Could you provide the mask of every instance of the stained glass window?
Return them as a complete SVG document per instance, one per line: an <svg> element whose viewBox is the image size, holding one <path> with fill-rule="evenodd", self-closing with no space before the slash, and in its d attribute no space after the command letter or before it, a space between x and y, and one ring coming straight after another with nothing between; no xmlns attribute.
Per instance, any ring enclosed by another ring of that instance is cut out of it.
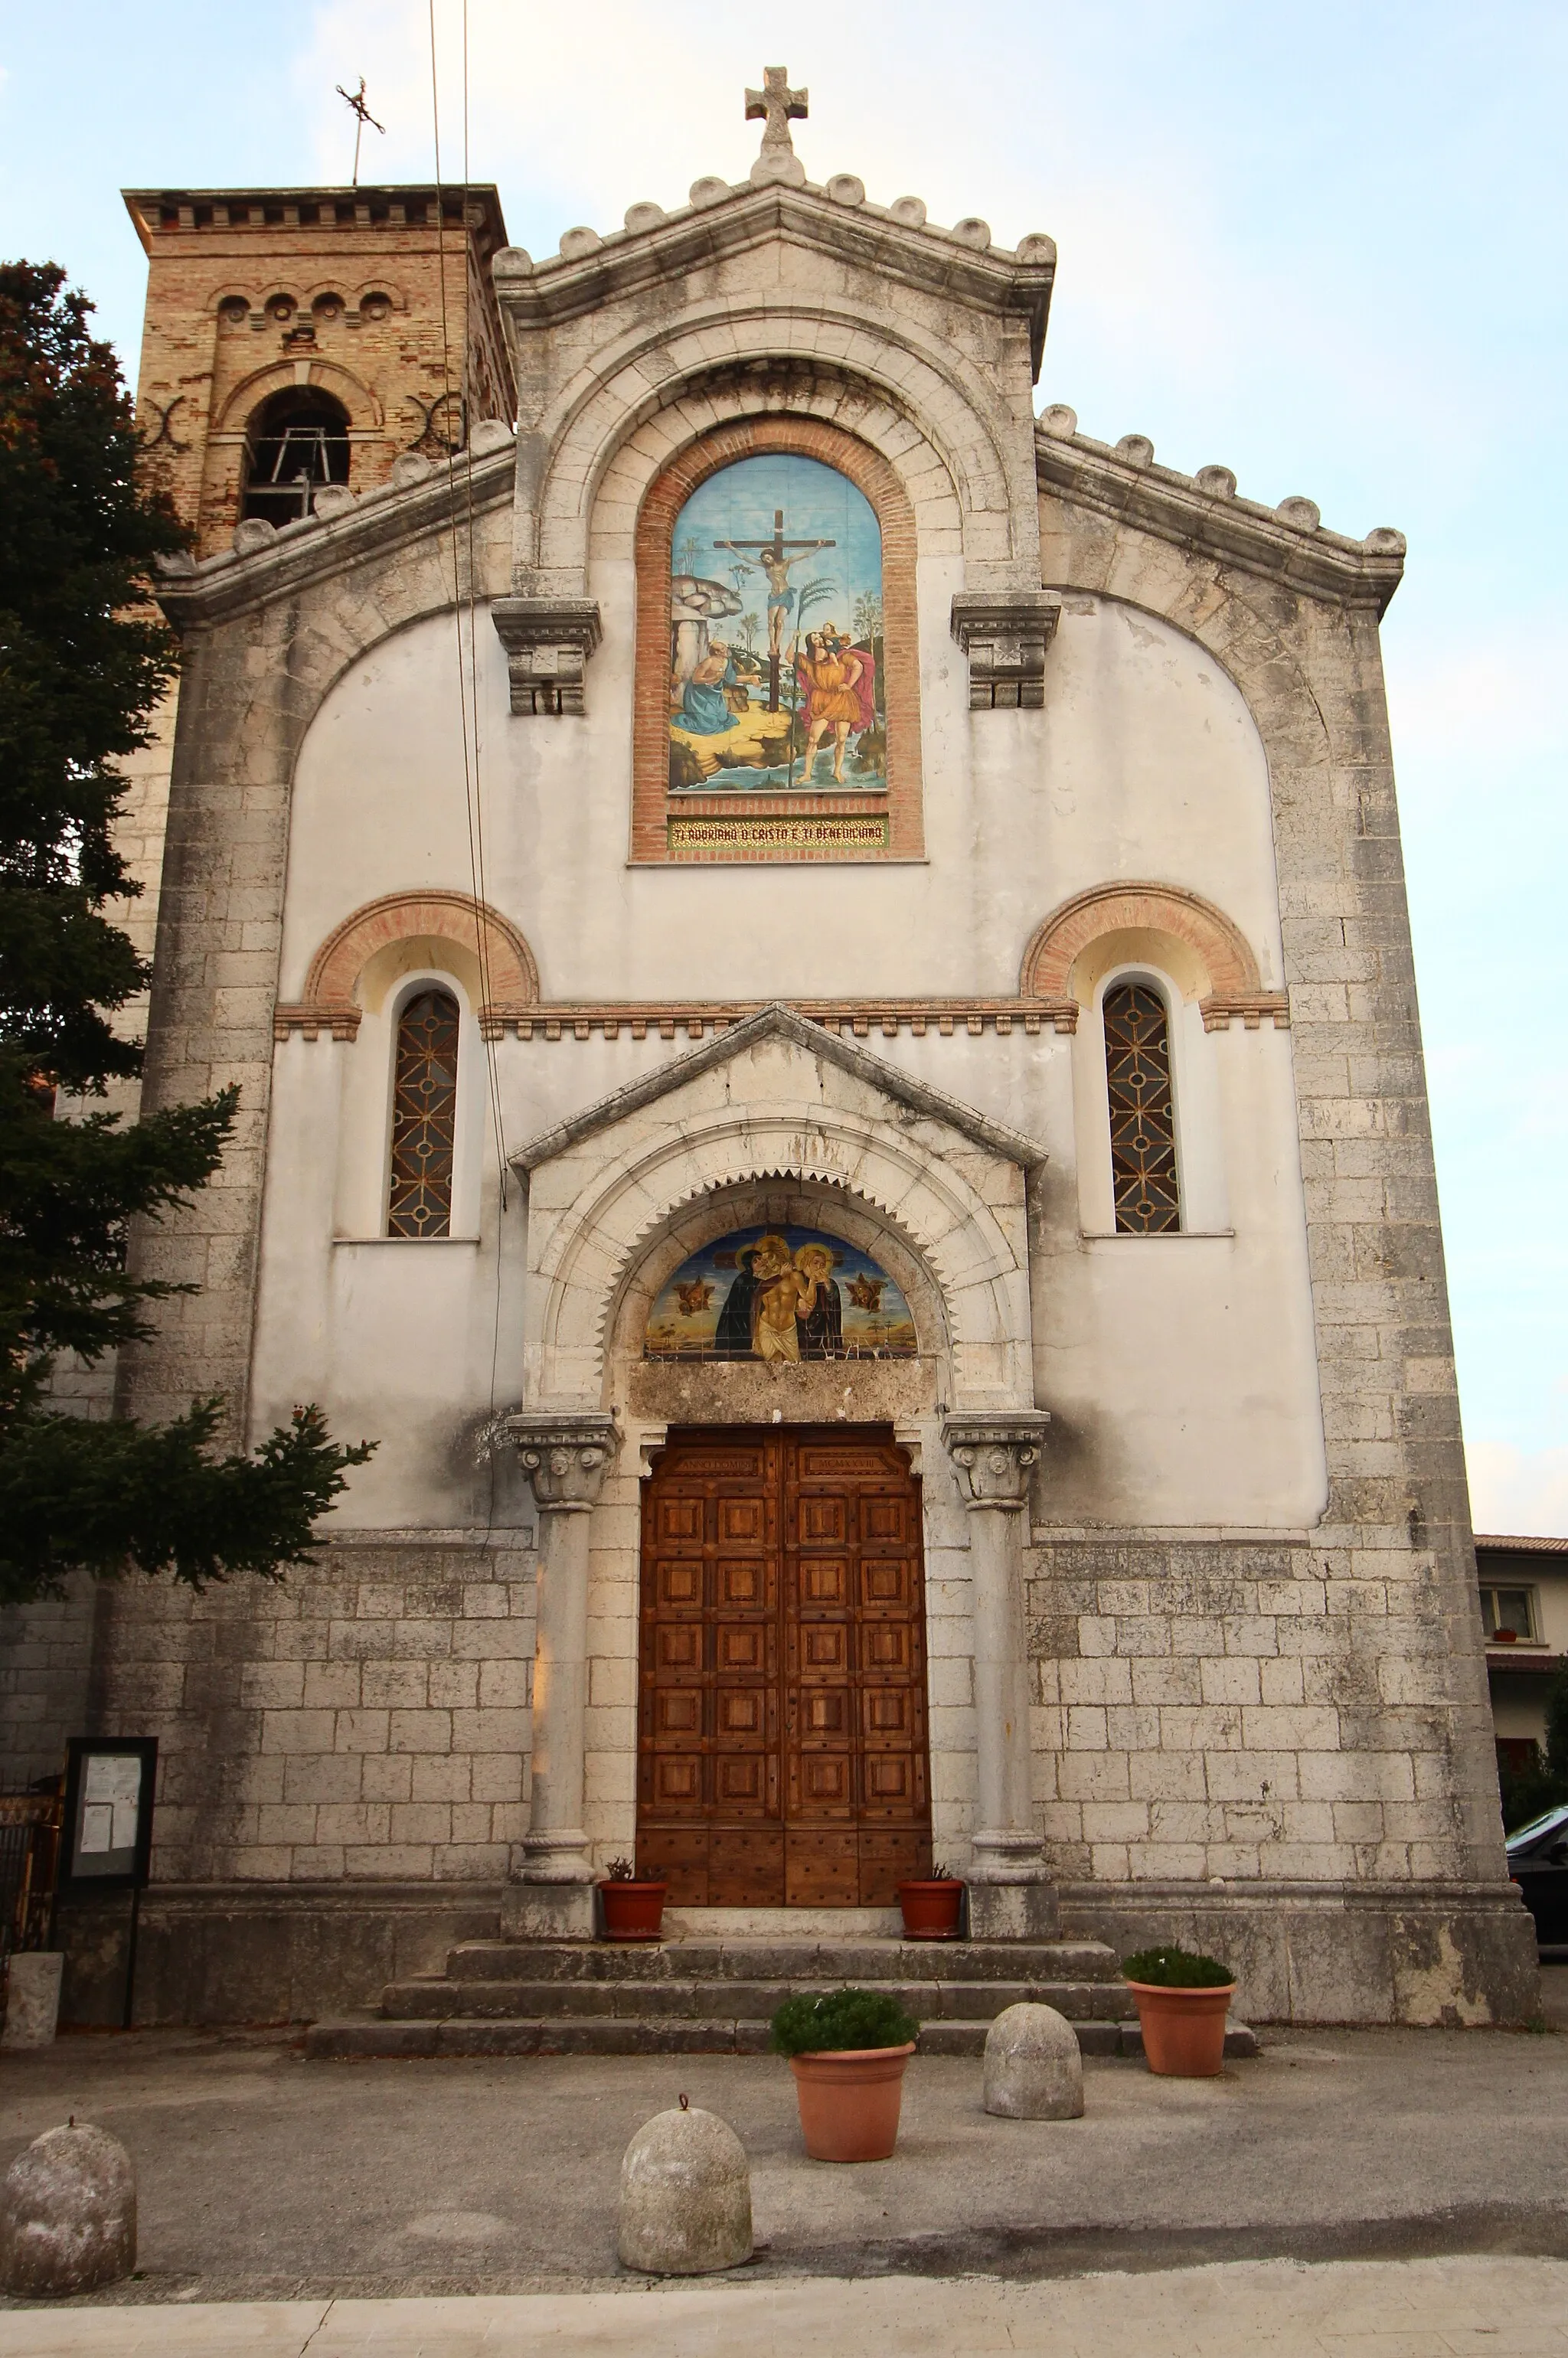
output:
<svg viewBox="0 0 1568 2358"><path fill-rule="evenodd" d="M450 1229L460 1024L458 1002L446 991L427 990L413 997L402 1011L397 1032L387 1229L389 1236L416 1238L446 1237Z"/></svg>
<svg viewBox="0 0 1568 2358"><path fill-rule="evenodd" d="M1160 995L1146 984L1126 983L1106 992L1103 1007L1117 1231L1123 1233L1157 1233L1179 1229L1180 1219L1167 1018Z"/></svg>

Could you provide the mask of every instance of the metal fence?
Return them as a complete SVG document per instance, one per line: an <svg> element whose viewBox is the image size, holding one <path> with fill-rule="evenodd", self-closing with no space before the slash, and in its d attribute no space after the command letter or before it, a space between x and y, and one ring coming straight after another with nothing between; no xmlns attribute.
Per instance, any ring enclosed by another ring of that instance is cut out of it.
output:
<svg viewBox="0 0 1568 2358"><path fill-rule="evenodd" d="M41 1949L49 1936L59 1836L61 1801L57 1795L0 1795L0 1961L15 1950Z"/></svg>

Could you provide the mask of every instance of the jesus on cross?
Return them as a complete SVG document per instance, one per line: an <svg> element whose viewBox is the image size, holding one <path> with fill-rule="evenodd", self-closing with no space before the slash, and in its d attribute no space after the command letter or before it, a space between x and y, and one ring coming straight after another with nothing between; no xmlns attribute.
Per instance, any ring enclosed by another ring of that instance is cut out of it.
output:
<svg viewBox="0 0 1568 2358"><path fill-rule="evenodd" d="M769 585L767 603L770 660L770 691L767 710L776 713L785 620L795 605L796 593L789 584L789 572L813 553L838 546L834 539L786 540L784 536L784 511L774 510L774 531L770 540L715 540L713 546L730 550L745 568L762 572Z"/></svg>

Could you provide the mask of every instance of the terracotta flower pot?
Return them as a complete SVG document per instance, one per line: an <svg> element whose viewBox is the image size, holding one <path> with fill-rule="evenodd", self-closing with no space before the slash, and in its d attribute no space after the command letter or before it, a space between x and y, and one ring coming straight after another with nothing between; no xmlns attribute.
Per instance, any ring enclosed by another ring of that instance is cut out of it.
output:
<svg viewBox="0 0 1568 2358"><path fill-rule="evenodd" d="M1148 2066L1152 2072L1166 2076L1196 2077L1217 2076L1222 2071L1227 2015L1236 1986L1235 1983L1209 1987L1175 1987L1128 1982L1137 2004Z"/></svg>
<svg viewBox="0 0 1568 2358"><path fill-rule="evenodd" d="M811 2052L791 2058L802 2128L808 2155L819 2160L848 2163L886 2159L893 2153L898 2132L903 2072L914 2048L913 2042L893 2048Z"/></svg>
<svg viewBox="0 0 1568 2358"><path fill-rule="evenodd" d="M620 1880L604 1879L598 1884L603 1909L603 1937L610 1941L656 1941L661 1937L662 1916L667 1887L664 1881Z"/></svg>
<svg viewBox="0 0 1568 2358"><path fill-rule="evenodd" d="M925 1940L950 1939L958 1935L965 1885L957 1878L914 1878L900 1883L897 1887L905 1938Z"/></svg>

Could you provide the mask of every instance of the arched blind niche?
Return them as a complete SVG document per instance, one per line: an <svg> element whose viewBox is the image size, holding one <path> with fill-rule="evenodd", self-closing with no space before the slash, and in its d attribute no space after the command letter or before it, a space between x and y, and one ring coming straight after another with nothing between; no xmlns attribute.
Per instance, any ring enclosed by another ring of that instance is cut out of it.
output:
<svg viewBox="0 0 1568 2358"><path fill-rule="evenodd" d="M387 1232L390 1237L426 1239L450 1234L460 1015L456 999L449 992L428 988L411 997L399 1016L395 1046Z"/></svg>
<svg viewBox="0 0 1568 2358"><path fill-rule="evenodd" d="M1151 1234L1179 1230L1181 1223L1167 1014L1161 995L1148 984L1130 980L1106 990L1103 1008L1116 1227L1119 1233Z"/></svg>

